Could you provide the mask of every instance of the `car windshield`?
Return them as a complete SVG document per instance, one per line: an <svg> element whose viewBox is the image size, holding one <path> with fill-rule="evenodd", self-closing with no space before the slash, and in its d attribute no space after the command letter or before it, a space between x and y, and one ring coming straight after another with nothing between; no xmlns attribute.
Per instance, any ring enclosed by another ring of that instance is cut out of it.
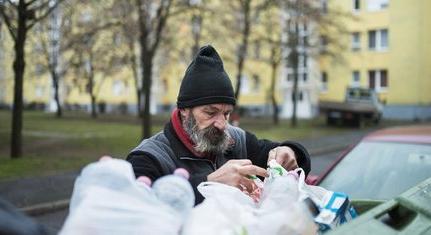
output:
<svg viewBox="0 0 431 235"><path fill-rule="evenodd" d="M391 199L422 181L431 177L431 145L409 144L383 142L362 142L343 158L319 185L329 190L343 192L347 193L351 199L369 199L384 200Z"/></svg>

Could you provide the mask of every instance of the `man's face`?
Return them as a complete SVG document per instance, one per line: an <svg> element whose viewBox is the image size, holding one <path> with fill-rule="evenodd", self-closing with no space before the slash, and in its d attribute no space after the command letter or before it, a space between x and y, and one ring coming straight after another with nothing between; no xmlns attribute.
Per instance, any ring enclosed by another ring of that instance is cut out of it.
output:
<svg viewBox="0 0 431 235"><path fill-rule="evenodd" d="M230 114L233 110L233 106L228 104L212 104L208 105L204 105L180 110L184 129L189 135L193 142L196 144L195 149L199 152L220 153L225 151L229 147L230 137L226 129Z"/></svg>

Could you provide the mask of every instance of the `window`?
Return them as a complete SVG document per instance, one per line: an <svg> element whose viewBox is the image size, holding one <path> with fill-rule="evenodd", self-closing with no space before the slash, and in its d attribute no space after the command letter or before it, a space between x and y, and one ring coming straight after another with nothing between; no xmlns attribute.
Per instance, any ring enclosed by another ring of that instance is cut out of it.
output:
<svg viewBox="0 0 431 235"><path fill-rule="evenodd" d="M369 80L369 88L373 89L378 92L385 91L387 91L386 90L388 86L388 77L387 70L371 70L368 72Z"/></svg>
<svg viewBox="0 0 431 235"><path fill-rule="evenodd" d="M291 73L290 72L287 76L287 80L288 82L293 81L293 74Z"/></svg>
<svg viewBox="0 0 431 235"><path fill-rule="evenodd" d="M45 70L43 65L39 63L36 63L35 65L34 72L36 76L39 76L44 74Z"/></svg>
<svg viewBox="0 0 431 235"><path fill-rule="evenodd" d="M117 46L121 45L122 41L122 37L120 33L114 33L113 36L113 43L116 47Z"/></svg>
<svg viewBox="0 0 431 235"><path fill-rule="evenodd" d="M382 29L380 30L372 30L368 31L368 46L370 50L380 51L385 50L388 48L388 37L389 37L387 29Z"/></svg>
<svg viewBox="0 0 431 235"><path fill-rule="evenodd" d="M352 43L351 48L352 46L352 51L356 51L360 50L361 47L360 42L360 33L358 32L353 32L352 35Z"/></svg>
<svg viewBox="0 0 431 235"><path fill-rule="evenodd" d="M41 85L36 85L35 88L35 96L38 98L40 98L44 96L44 89L45 91L44 87L40 86Z"/></svg>
<svg viewBox="0 0 431 235"><path fill-rule="evenodd" d="M372 30L368 32L368 45L369 49L374 49L372 50L376 49L376 31L374 30Z"/></svg>
<svg viewBox="0 0 431 235"><path fill-rule="evenodd" d="M113 94L116 96L120 96L124 94L125 90L125 86L124 82L120 80L115 80L112 88L113 90Z"/></svg>
<svg viewBox="0 0 431 235"><path fill-rule="evenodd" d="M254 58L256 59L260 59L261 44L260 41L256 41L254 45Z"/></svg>
<svg viewBox="0 0 431 235"><path fill-rule="evenodd" d="M380 30L380 48L382 49L386 49L388 46L388 31L387 29L384 29Z"/></svg>
<svg viewBox="0 0 431 235"><path fill-rule="evenodd" d="M367 3L368 12L369 11L379 11L388 8L389 4L389 0L368 0Z"/></svg>
<svg viewBox="0 0 431 235"><path fill-rule="evenodd" d="M308 60L307 62L308 59L306 55L302 55L304 56L299 56L299 67L307 68L307 64Z"/></svg>
<svg viewBox="0 0 431 235"><path fill-rule="evenodd" d="M328 79L327 74L326 72L322 72L321 77L321 85L322 83L321 90L323 91L327 91L328 89Z"/></svg>
<svg viewBox="0 0 431 235"><path fill-rule="evenodd" d="M321 7L322 11L324 14L328 13L328 1L326 0L321 0Z"/></svg>
<svg viewBox="0 0 431 235"><path fill-rule="evenodd" d="M327 51L328 41L328 40L327 36L323 35L321 36L320 37L320 51L323 52Z"/></svg>
<svg viewBox="0 0 431 235"><path fill-rule="evenodd" d="M296 94L296 96L298 101L302 101L303 99L303 93L302 91L298 91ZM295 97L293 92L292 95L292 102L295 102Z"/></svg>
<svg viewBox="0 0 431 235"><path fill-rule="evenodd" d="M260 79L259 75L255 74L254 73L252 77L253 81L253 91L258 92L260 88Z"/></svg>
<svg viewBox="0 0 431 235"><path fill-rule="evenodd" d="M359 11L360 9L360 0L353 0L353 11Z"/></svg>
<svg viewBox="0 0 431 235"><path fill-rule="evenodd" d="M352 77L351 86L354 87L359 87L360 85L360 72L358 71L353 71L352 73Z"/></svg>

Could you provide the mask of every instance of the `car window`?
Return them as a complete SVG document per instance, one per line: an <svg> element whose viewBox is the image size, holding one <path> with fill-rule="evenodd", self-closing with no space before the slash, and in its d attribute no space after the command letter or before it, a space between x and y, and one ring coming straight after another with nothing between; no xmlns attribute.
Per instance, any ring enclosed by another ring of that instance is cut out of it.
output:
<svg viewBox="0 0 431 235"><path fill-rule="evenodd" d="M362 199L390 199L394 197L431 176L431 145L409 144L382 142L363 142L358 145L341 161L335 167L323 180L319 185L330 190L344 192L348 194L351 198Z"/></svg>

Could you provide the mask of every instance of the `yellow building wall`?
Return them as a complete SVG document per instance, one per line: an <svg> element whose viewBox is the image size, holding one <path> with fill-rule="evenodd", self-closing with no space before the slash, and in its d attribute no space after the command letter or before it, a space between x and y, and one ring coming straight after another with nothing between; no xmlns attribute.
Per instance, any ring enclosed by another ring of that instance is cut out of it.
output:
<svg viewBox="0 0 431 235"><path fill-rule="evenodd" d="M420 11L421 7L418 0L414 1L391 1L390 4L391 17L389 30L390 38L390 49L393 55L390 57L389 76L389 84L388 103L403 104L418 103L420 94L420 81L425 78L420 75L421 66L420 57L422 48L420 31L422 30L418 25L422 16Z"/></svg>
<svg viewBox="0 0 431 235"><path fill-rule="evenodd" d="M420 4L421 8L420 9L421 18L419 23L419 27L421 28L422 39L419 45L422 45L420 62L421 68L420 77L425 78L421 80L420 91L421 96L419 100L421 104L431 104L431 91L430 93L431 87L431 16L430 12L431 8L431 1L427 0L422 0Z"/></svg>
<svg viewBox="0 0 431 235"><path fill-rule="evenodd" d="M50 99L50 92L51 83L49 74L45 71L42 71L45 69L44 65L46 62L43 56L35 53L34 37L32 37L32 31L29 30L25 48L25 68L23 88L23 99L25 104L34 103L43 103L47 104ZM14 93L14 78L13 63L15 59L14 47L14 43L7 30L4 28L2 33L4 38L3 54L4 53L3 63L0 68L4 80L0 85L4 86L0 90L0 92L5 92L4 102L12 106ZM37 72L37 65L39 65L39 69L43 69L41 72Z"/></svg>
<svg viewBox="0 0 431 235"><path fill-rule="evenodd" d="M345 25L349 32L361 32L361 49L357 51L351 51L351 34L342 35L340 41L346 46L346 50L341 52L344 61L340 63L334 62L332 58L324 57L320 59L320 69L328 73L328 90L319 95L320 100L343 101L346 87L350 85L352 78L352 73L355 69L360 72L360 87L369 87L368 80L368 70L388 69L388 88L384 91L379 92L379 97L389 104L399 105L408 104L431 104L431 98L431 65L431 16L427 13L431 7L431 1L424 0L404 1L389 1L389 7L381 11L369 12L365 0L361 0L361 8L359 12L353 12L352 1L336 0L333 7L352 13L353 19L345 21ZM388 29L388 49L384 51L369 51L368 46L368 31L382 29Z"/></svg>

